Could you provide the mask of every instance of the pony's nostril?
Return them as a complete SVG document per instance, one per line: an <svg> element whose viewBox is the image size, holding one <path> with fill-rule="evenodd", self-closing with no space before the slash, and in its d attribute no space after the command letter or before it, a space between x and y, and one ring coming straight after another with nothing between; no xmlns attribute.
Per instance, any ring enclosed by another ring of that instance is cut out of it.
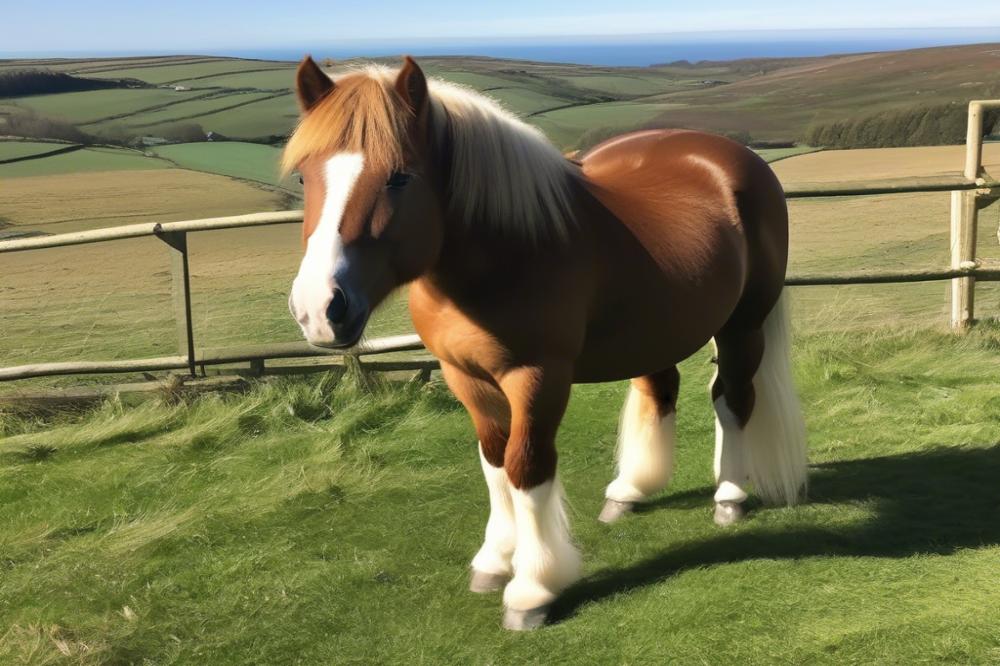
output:
<svg viewBox="0 0 1000 666"><path fill-rule="evenodd" d="M334 324L340 324L346 319L348 308L348 303L345 292L338 288L333 289L333 297L327 309L327 316L330 322Z"/></svg>

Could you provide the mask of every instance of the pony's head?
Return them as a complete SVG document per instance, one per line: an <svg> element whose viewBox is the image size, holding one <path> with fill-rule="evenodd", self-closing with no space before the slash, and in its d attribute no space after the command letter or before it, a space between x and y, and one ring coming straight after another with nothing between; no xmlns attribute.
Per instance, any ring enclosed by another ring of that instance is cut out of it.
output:
<svg viewBox="0 0 1000 666"><path fill-rule="evenodd" d="M347 74L334 81L308 56L297 68L297 93L303 117L284 151L283 171L299 170L305 197L303 235L305 254L291 290L289 308L310 344L329 347L349 347L360 339L372 310L394 289L424 273L434 263L441 248L443 223L438 194L428 162L427 130L429 107L427 82L419 66L409 57L397 74L376 68Z"/></svg>

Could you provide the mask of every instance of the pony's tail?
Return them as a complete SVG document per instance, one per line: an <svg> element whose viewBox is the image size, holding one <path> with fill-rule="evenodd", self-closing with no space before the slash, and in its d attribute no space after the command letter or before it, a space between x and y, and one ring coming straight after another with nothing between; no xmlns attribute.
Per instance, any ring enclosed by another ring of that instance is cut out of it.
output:
<svg viewBox="0 0 1000 666"><path fill-rule="evenodd" d="M760 366L753 380L755 399L753 411L745 429L747 452L748 473L758 495L767 503L779 505L793 505L804 499L807 488L807 463L806 432L801 408L792 377L790 358L790 346L791 340L786 291L783 291L778 301L765 320L763 327L764 349Z"/></svg>

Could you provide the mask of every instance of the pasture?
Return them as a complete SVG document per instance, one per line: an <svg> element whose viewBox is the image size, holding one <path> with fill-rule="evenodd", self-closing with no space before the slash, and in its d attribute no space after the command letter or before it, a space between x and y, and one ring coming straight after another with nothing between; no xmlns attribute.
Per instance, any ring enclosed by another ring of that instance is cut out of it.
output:
<svg viewBox="0 0 1000 666"><path fill-rule="evenodd" d="M205 142L199 143L179 144L160 146L150 150L157 156L168 160L183 168L217 174L279 186L293 187L298 191L302 189L294 178L279 179L278 166L281 150L276 147L258 144L235 142Z"/></svg>
<svg viewBox="0 0 1000 666"><path fill-rule="evenodd" d="M88 172L102 173L123 171L164 169L172 166L167 162L151 158L136 150L108 147L91 147L38 159L19 161L0 165L0 178L9 179L54 176L63 174L76 175ZM0 212L0 217L8 218L16 214L18 203L13 200L4 201L4 205ZM35 144L49 146L48 150L55 150L66 144ZM44 188L51 191L52 184L46 183ZM43 192L38 192L37 196L41 198ZM0 151L6 142L1 142Z"/></svg>
<svg viewBox="0 0 1000 666"><path fill-rule="evenodd" d="M983 325L965 339L926 331L799 335L794 360L811 436L811 503L792 509L759 509L737 528L723 531L711 524L712 419L705 388L712 367L703 352L682 366L677 477L669 490L640 513L608 528L596 521L611 463L622 385L577 386L560 436L561 466L577 540L585 551L585 577L557 607L557 624L528 636L500 630L497 598L467 593L467 569L486 517L486 498L467 416L439 384L360 388L350 377L270 382L244 394L188 398L168 393L134 408L112 401L91 412L48 420L5 418L0 424L0 567L0 661L7 663L536 663L987 663L1000 656L1000 596L995 583L1000 533L993 508L1000 455L998 328Z"/></svg>

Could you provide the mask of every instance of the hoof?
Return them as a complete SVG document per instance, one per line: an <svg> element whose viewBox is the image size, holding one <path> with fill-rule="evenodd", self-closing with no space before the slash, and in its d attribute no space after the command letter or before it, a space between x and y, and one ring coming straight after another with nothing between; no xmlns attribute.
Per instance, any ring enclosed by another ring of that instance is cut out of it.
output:
<svg viewBox="0 0 1000 666"><path fill-rule="evenodd" d="M724 501L725 502L718 502L715 507L714 518L715 524L725 527L736 523L743 519L744 515L744 511L740 503Z"/></svg>
<svg viewBox="0 0 1000 666"><path fill-rule="evenodd" d="M473 569L471 574L469 588L473 593L488 593L497 591L502 589L510 579L509 574L496 574L483 572Z"/></svg>
<svg viewBox="0 0 1000 666"><path fill-rule="evenodd" d="M630 502L622 502L611 499L607 499L598 518L600 522L609 524L615 522L627 514L631 513L634 508L634 503Z"/></svg>
<svg viewBox="0 0 1000 666"><path fill-rule="evenodd" d="M537 629L545 624L550 609L550 605L545 605L536 608L522 611L510 609L505 609L505 613L502 626L506 629L516 631L527 631Z"/></svg>

